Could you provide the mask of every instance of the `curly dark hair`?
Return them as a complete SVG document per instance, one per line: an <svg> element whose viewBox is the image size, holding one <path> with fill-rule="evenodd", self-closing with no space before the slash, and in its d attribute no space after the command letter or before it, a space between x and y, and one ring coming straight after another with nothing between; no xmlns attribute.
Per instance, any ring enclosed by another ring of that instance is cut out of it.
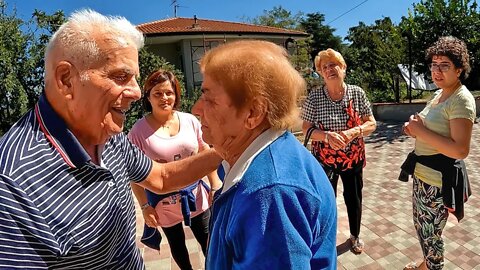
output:
<svg viewBox="0 0 480 270"><path fill-rule="evenodd" d="M152 107L148 99L151 89L155 87L156 85L161 84L167 81L171 84L175 94L175 98L174 109L178 109L181 101L181 90L180 85L177 79L174 74L170 71L159 69L150 74L147 78L144 84L144 95L142 99L143 106L147 112L152 112Z"/></svg>
<svg viewBox="0 0 480 270"><path fill-rule="evenodd" d="M446 36L438 38L440 39L433 44L433 45L426 50L426 59L429 64L431 63L434 56L446 56L452 61L456 68L461 68L462 72L459 78L462 81L466 79L471 71L471 67L469 61L469 55L467 47L464 41L452 36Z"/></svg>

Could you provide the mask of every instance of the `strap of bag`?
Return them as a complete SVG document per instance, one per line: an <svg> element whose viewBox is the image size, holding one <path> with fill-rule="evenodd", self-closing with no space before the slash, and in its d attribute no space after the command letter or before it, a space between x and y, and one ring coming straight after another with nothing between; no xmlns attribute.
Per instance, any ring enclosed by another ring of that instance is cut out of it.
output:
<svg viewBox="0 0 480 270"><path fill-rule="evenodd" d="M312 134L316 128L313 126L311 126L307 131L305 135L304 143L304 147L307 147L309 141Z"/></svg>

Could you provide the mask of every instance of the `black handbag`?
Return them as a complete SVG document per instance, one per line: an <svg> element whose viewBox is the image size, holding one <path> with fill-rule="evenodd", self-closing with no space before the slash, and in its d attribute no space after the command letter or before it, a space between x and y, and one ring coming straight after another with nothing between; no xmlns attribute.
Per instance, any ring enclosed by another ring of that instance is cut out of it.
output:
<svg viewBox="0 0 480 270"><path fill-rule="evenodd" d="M307 146L312 134L316 128L313 126L311 126L307 131L305 135L304 142L304 146L307 147Z"/></svg>
<svg viewBox="0 0 480 270"><path fill-rule="evenodd" d="M321 162L320 162L319 158L312 153L313 156L315 157L326 173L327 176L330 181L332 181L338 179L339 173L334 170L333 168L327 167ZM307 147L309 141L311 137L311 136L316 128L313 126L311 126L307 131L305 135L304 142L304 146Z"/></svg>

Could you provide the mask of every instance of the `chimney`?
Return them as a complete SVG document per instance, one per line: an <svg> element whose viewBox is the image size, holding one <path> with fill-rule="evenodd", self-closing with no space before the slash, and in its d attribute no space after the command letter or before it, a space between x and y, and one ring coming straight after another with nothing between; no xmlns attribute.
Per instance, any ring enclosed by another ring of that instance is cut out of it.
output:
<svg viewBox="0 0 480 270"><path fill-rule="evenodd" d="M194 15L194 25L193 23L192 28L199 28L198 20L196 15Z"/></svg>

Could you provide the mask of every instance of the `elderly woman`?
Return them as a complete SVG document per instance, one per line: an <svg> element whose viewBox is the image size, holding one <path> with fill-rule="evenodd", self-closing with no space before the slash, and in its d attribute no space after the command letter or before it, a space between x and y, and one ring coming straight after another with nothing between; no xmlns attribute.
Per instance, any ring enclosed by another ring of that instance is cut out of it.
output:
<svg viewBox="0 0 480 270"><path fill-rule="evenodd" d="M191 111L200 117L204 140L213 146L224 158L223 166L226 173L223 187L213 206L209 245L206 262L207 269L336 269L336 215L334 195L326 176L316 161L287 129L297 120L297 99L305 87L305 82L288 61L285 50L275 44L264 41L240 41L224 44L208 52L201 60L201 68L204 78L201 97Z"/></svg>
<svg viewBox="0 0 480 270"><path fill-rule="evenodd" d="M344 83L347 67L344 59L340 53L332 49L328 49L318 53L315 59L315 65L318 73L323 77L325 84L321 89L311 91L304 104L302 113L303 125L303 133L311 135L312 142L312 153L321 164L329 178L336 195L336 189L339 175L342 179L344 190L343 194L347 210L350 230L350 239L352 246L352 251L357 254L362 252L364 248L364 243L359 237L361 221L362 207L363 170L365 163L365 149L363 137L373 132L377 126L371 110L369 102L363 90L357 86Z"/></svg>
<svg viewBox="0 0 480 270"><path fill-rule="evenodd" d="M411 153L402 168L411 167L408 173L413 175L413 220L423 253L423 261L418 266L413 262L404 269L442 269L444 258L444 244L442 238L442 233L447 221L449 210L460 220L463 216L463 199L469 196L469 186L466 177L466 168L462 160L468 156L469 151L473 125L476 114L475 100L467 88L462 84L462 80L466 79L470 71L468 50L464 42L454 37L443 37L426 50L426 56L434 83L440 88L419 115L412 115L403 127L406 134L416 139L414 153ZM413 166L407 166L408 160L413 161ZM452 194L451 189L458 191Z"/></svg>

